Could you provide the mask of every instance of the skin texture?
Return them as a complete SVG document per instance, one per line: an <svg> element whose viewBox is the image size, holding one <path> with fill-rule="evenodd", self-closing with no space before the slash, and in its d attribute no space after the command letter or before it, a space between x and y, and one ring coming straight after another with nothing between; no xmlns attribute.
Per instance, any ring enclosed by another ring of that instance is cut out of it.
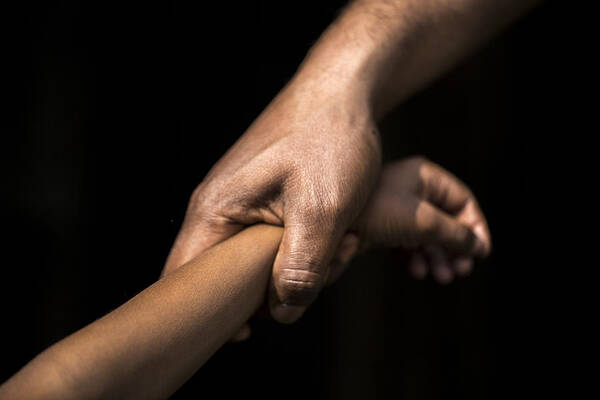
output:
<svg viewBox="0 0 600 400"><path fill-rule="evenodd" d="M197 370L244 322L258 308L264 296L273 259L283 230L274 226L261 225L249 228L200 255L164 279L160 280L111 313L62 340L42 353L28 364L0 388L0 400L34 399L166 399Z"/></svg>
<svg viewBox="0 0 600 400"><path fill-rule="evenodd" d="M329 279L331 265L336 263L335 255L346 245L342 239L365 205L379 175L381 158L381 145L376 123L391 109L434 79L538 2L531 0L494 1L490 0L363 0L350 3L313 46L293 78L210 172L191 197L186 217L162 273L166 275L201 252L230 237L248 225L263 222L284 227L283 239L275 257L269 289L268 302L273 318L281 322L295 322ZM415 248L410 270L419 278L430 272L441 284L451 281L455 274L466 274L472 267L473 253L442 243ZM489 238L479 229L475 233L489 249Z"/></svg>
<svg viewBox="0 0 600 400"><path fill-rule="evenodd" d="M284 231L281 227L259 224L248 228L209 249L146 289L117 309L45 350L0 387L0 400L65 399L166 399L180 386L220 347L224 344L261 305L269 282L272 263L283 239ZM422 158L414 158L386 166L378 187L368 205L357 219L354 233L347 234L338 254L340 261L348 260L359 248L386 246L412 248L415 243L449 243L458 251L484 255L490 250L475 238L470 229L479 226L487 232L487 225L472 196L454 176ZM337 275L343 271L343 263L332 269Z"/></svg>
<svg viewBox="0 0 600 400"><path fill-rule="evenodd" d="M362 105L333 99L342 97L328 91L319 93L303 86L291 84L276 99L211 171L192 196L185 221L167 262L166 272L198 253L251 224L265 222L286 227L281 245L276 258L270 295L270 305L287 304L288 308L312 302L325 281L327 270L321 268L323 262L329 263L344 233L363 208L379 175L381 158L378 134L373 122ZM285 320L284 315L275 309L278 318ZM323 125L330 127L324 132Z"/></svg>

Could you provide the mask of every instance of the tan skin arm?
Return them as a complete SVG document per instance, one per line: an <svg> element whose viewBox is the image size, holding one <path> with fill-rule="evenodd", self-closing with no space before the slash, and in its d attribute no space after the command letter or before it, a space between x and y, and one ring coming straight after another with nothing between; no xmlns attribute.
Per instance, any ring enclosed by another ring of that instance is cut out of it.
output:
<svg viewBox="0 0 600 400"><path fill-rule="evenodd" d="M71 335L43 352L0 388L0 399L74 399L119 398L158 399L167 398L201 366L258 308L264 298L272 262L279 244L282 232L281 228L265 225L257 225L247 229L207 251L145 290L111 313Z"/></svg>
<svg viewBox="0 0 600 400"><path fill-rule="evenodd" d="M272 264L283 234L283 228L261 224L252 226L209 249L148 288L114 311L47 349L0 387L0 399L141 399L165 399L180 386L219 348L227 341L260 306L265 297ZM353 228L354 233L346 235L358 237L362 246L379 246L411 248L418 245L436 244L458 253L470 252L484 257L490 250L485 243L478 240L472 231L480 229L489 237L487 223L472 193L455 177L440 167L422 158L414 158L391 164L385 169L377 189ZM343 264L331 271L337 276L343 272ZM355 242L352 254L360 243Z"/></svg>

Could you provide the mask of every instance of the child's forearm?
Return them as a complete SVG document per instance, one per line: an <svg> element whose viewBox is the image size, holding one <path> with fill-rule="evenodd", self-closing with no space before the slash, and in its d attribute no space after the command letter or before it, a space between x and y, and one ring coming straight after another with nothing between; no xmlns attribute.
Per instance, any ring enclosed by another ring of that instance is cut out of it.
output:
<svg viewBox="0 0 600 400"><path fill-rule="evenodd" d="M248 228L226 241L214 247L154 284L114 311L47 349L27 365L0 388L0 399L43 399L140 398L166 398L184 382L253 314L263 301L274 257L281 238L282 229L264 224Z"/></svg>

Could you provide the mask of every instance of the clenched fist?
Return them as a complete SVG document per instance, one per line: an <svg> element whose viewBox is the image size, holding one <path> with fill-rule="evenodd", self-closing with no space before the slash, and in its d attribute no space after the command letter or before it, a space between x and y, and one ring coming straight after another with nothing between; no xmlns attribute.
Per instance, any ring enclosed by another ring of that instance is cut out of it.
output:
<svg viewBox="0 0 600 400"><path fill-rule="evenodd" d="M350 259L360 248L375 247L398 248L410 252L411 258L409 266L413 275L422 279L429 271L439 283L448 283L457 275L467 275L473 267L473 257L484 258L491 250L491 238L485 217L475 197L469 188L455 176L440 166L422 157L412 157L385 165L378 185L366 207L344 238L335 256L329 281L333 282L340 276Z"/></svg>

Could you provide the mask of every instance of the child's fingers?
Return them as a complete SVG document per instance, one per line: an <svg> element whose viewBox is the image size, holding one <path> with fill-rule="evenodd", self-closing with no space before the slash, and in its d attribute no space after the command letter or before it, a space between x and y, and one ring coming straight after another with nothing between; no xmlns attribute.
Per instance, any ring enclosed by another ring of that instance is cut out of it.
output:
<svg viewBox="0 0 600 400"><path fill-rule="evenodd" d="M420 250L415 250L410 256L408 264L409 273L416 279L423 280L430 271L434 279L441 283L447 283L452 280L457 276L463 277L468 275L472 272L474 261L472 257L458 255L451 255L446 251L438 246L429 246Z"/></svg>
<svg viewBox="0 0 600 400"><path fill-rule="evenodd" d="M481 256L485 255L487 247L475 234L470 228L428 202L424 201L419 204L416 213L416 231L417 241L425 245L434 245L467 256Z"/></svg>
<svg viewBox="0 0 600 400"><path fill-rule="evenodd" d="M425 246L425 252L427 255L432 275L437 282L441 284L449 284L454 278L454 273L451 266L450 262L442 248L438 246L431 245L429 246Z"/></svg>
<svg viewBox="0 0 600 400"><path fill-rule="evenodd" d="M491 238L486 219L475 197L468 187L457 177L437 164L428 161L422 169L422 174L424 185L424 198L437 207L447 213L454 216L458 216L460 221L472 229L484 245L482 257L490 253L491 247Z"/></svg>
<svg viewBox="0 0 600 400"><path fill-rule="evenodd" d="M452 262L453 269L456 274L460 276L466 276L470 274L473 268L473 258L469 257L461 256L457 256Z"/></svg>
<svg viewBox="0 0 600 400"><path fill-rule="evenodd" d="M485 218L477 202L474 198L468 201L462 211L457 215L457 219L462 223L470 227L478 238L480 239L485 246L484 255L488 255L491 251L492 245L490 232Z"/></svg>
<svg viewBox="0 0 600 400"><path fill-rule="evenodd" d="M419 251L415 251L412 255L409 262L409 270L412 276L417 279L423 279L427 276L428 270L428 265L425 256Z"/></svg>

